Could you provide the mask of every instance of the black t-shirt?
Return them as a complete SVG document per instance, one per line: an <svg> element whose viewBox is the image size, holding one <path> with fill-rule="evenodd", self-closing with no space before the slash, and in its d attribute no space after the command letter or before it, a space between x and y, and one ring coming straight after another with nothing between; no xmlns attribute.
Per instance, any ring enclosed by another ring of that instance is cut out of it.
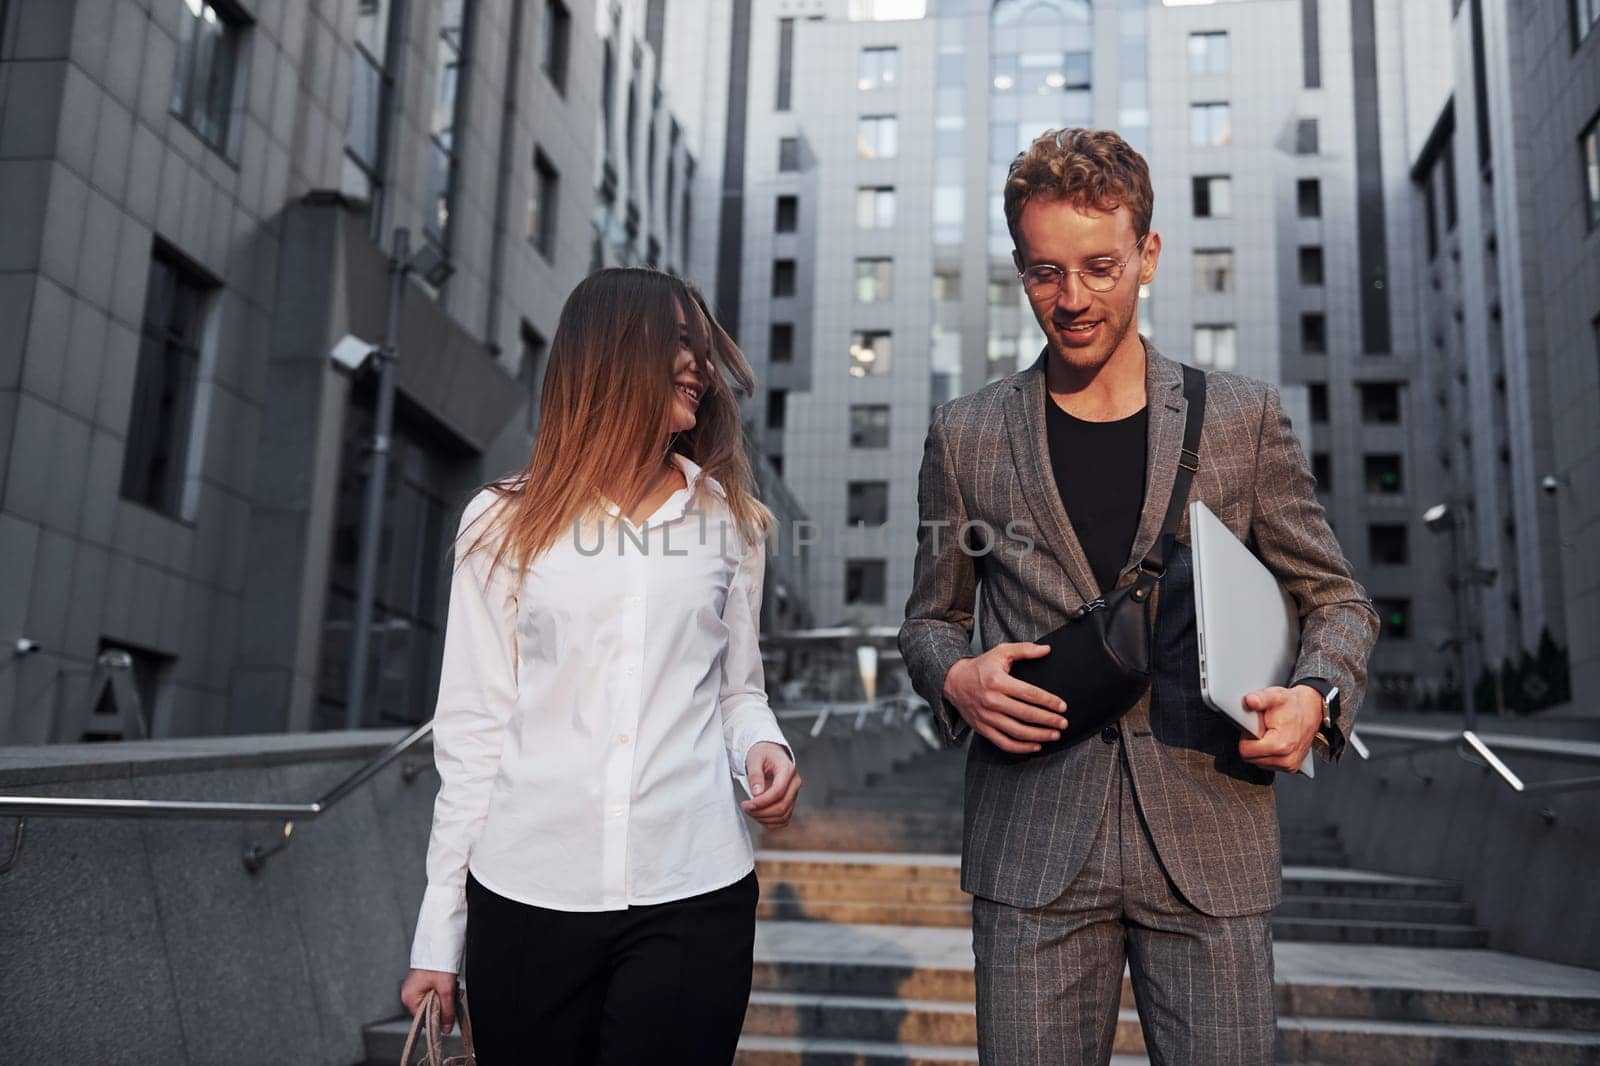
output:
<svg viewBox="0 0 1600 1066"><path fill-rule="evenodd" d="M1103 595L1112 589L1132 549L1144 500L1148 416L1146 407L1126 418L1109 422L1088 422L1063 411L1046 391L1045 397L1048 444L1053 475L1065 509Z"/></svg>

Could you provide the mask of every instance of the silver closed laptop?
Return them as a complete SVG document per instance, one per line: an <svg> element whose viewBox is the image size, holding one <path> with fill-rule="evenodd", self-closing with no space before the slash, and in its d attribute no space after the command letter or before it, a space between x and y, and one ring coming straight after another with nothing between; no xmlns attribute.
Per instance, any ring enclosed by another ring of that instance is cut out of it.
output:
<svg viewBox="0 0 1600 1066"><path fill-rule="evenodd" d="M1189 504L1189 517L1202 696L1208 705L1233 720L1243 731L1258 739L1263 731L1259 713L1244 709L1243 696L1260 689L1289 683L1298 654L1300 639L1299 615L1295 603L1270 572L1201 501ZM1308 754L1299 772L1313 777L1313 757Z"/></svg>

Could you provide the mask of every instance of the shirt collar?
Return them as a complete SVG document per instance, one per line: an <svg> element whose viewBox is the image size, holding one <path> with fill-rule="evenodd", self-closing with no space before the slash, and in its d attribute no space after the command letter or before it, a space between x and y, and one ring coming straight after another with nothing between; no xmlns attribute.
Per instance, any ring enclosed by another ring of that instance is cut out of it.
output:
<svg viewBox="0 0 1600 1066"><path fill-rule="evenodd" d="M686 487L675 492L665 501L657 511L646 519L644 525L659 524L676 520L682 516L689 501L693 499L704 481L705 487L720 497L723 493L720 484L692 460L678 452L672 452L670 458L684 475ZM602 497L601 504L606 514L614 518L622 519L620 506L609 499Z"/></svg>

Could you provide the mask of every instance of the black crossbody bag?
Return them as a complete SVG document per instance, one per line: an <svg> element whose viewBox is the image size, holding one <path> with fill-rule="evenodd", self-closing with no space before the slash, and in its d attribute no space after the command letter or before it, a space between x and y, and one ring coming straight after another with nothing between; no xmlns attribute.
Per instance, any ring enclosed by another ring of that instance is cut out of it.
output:
<svg viewBox="0 0 1600 1066"><path fill-rule="evenodd" d="M1120 719L1143 696L1151 681L1155 600L1199 461L1198 450L1205 409L1205 378L1202 372L1185 364L1182 368L1187 406L1182 452L1160 536L1139 565L1134 581L1081 606L1062 626L1033 641L1053 649L1046 657L1013 661L1011 675L1066 700L1068 725L1060 740L1043 745L1046 751L1072 746Z"/></svg>

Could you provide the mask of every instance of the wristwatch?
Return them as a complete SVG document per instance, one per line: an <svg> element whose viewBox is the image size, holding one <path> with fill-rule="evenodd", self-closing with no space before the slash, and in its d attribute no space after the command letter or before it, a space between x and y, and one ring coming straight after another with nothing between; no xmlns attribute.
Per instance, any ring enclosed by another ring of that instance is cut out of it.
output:
<svg viewBox="0 0 1600 1066"><path fill-rule="evenodd" d="M1313 749L1330 762L1338 759L1344 750L1346 738L1337 725L1340 715L1339 688L1322 678L1306 677L1294 681L1290 687L1307 686L1318 692L1322 699L1323 707L1323 722L1313 740Z"/></svg>

